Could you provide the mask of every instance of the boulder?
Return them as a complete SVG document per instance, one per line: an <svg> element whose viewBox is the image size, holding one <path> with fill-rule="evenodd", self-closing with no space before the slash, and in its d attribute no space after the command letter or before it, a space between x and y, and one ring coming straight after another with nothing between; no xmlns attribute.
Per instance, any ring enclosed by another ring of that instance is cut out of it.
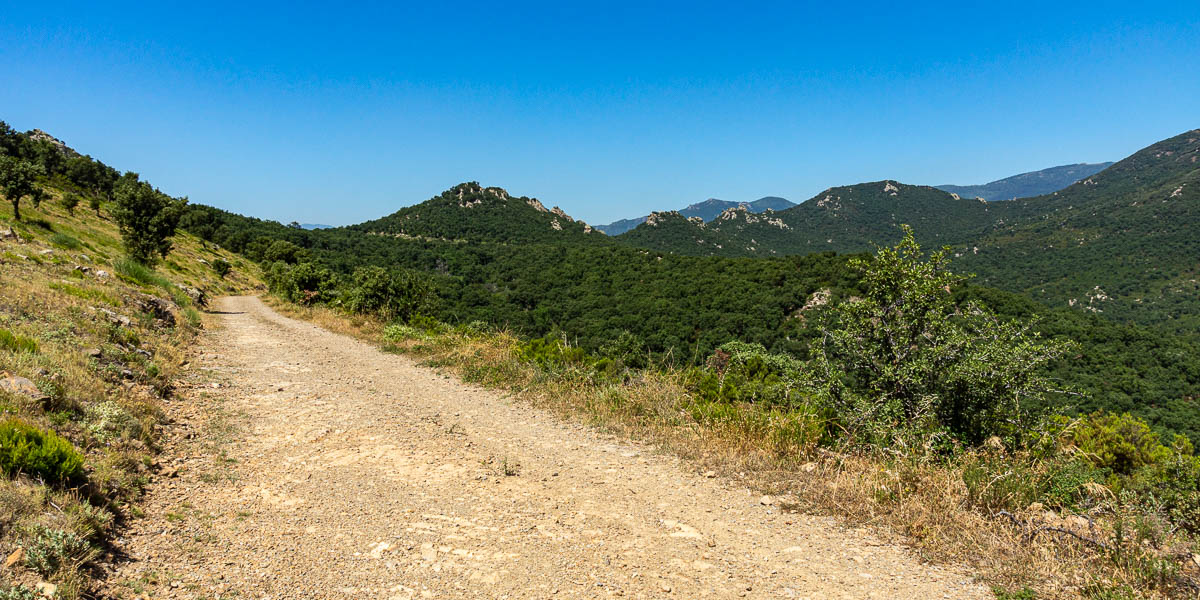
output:
<svg viewBox="0 0 1200 600"><path fill-rule="evenodd" d="M132 320L128 317L119 314L113 311L103 308L98 308L95 310L105 316L109 321L111 323L118 326L129 327L133 325Z"/></svg>
<svg viewBox="0 0 1200 600"><path fill-rule="evenodd" d="M193 302L197 306L202 308L207 306L207 297L206 292L202 289L186 286L180 286L180 288Z"/></svg>
<svg viewBox="0 0 1200 600"><path fill-rule="evenodd" d="M176 313L178 309L171 301L153 296L147 295L139 295L133 298L133 302L139 311L152 315L156 322L156 326L163 327L174 327L176 324Z"/></svg>
<svg viewBox="0 0 1200 600"><path fill-rule="evenodd" d="M36 400L44 400L47 396L43 394L33 381L23 377L13 375L7 372L0 372L0 390L15 394L26 396Z"/></svg>

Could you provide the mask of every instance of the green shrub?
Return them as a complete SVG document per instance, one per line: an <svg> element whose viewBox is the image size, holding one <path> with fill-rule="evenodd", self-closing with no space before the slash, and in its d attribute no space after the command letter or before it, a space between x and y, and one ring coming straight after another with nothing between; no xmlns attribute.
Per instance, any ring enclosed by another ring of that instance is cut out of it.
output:
<svg viewBox="0 0 1200 600"><path fill-rule="evenodd" d="M394 324L386 327L383 332L384 339L391 342L398 342L412 339L419 340L424 340L429 338L428 334L424 331L418 328L407 325Z"/></svg>
<svg viewBox="0 0 1200 600"><path fill-rule="evenodd" d="M572 366L580 367L589 365L593 362L582 348L570 346L566 341L552 334L544 337L531 339L520 343L517 348L516 355L522 360L534 363L543 368L549 370Z"/></svg>
<svg viewBox="0 0 1200 600"><path fill-rule="evenodd" d="M1004 321L978 304L958 305L952 291L967 278L949 270L949 247L926 256L914 239L911 229L904 225L905 238L894 248L883 248L871 259L851 259L850 264L863 272L864 297L839 303L826 313L820 328L826 335L811 347L814 357L809 368L814 380L809 392L826 403L840 416L841 426L865 444L890 445L898 438L909 438L908 443L932 447L952 447L955 439L974 445L993 435L1016 438L1025 431L1025 404L1047 405L1057 385L1045 375L1045 366L1067 352L1072 344L1040 340L1028 323Z"/></svg>
<svg viewBox="0 0 1200 600"><path fill-rule="evenodd" d="M59 482L68 481L77 477L82 473L83 458L70 442L53 432L40 429L15 419L11 419L0 424L0 468L9 476L22 473L39 476L48 481Z"/></svg>
<svg viewBox="0 0 1200 600"><path fill-rule="evenodd" d="M68 192L61 195L60 204L70 215L74 216L74 209L80 204L81 200L80 196L74 193Z"/></svg>
<svg viewBox="0 0 1200 600"><path fill-rule="evenodd" d="M788 406L798 401L804 363L789 356L769 353L761 344L730 342L721 346L708 362L707 368L693 386L693 392L708 402L752 402L773 405Z"/></svg>
<svg viewBox="0 0 1200 600"><path fill-rule="evenodd" d="M1018 591L1011 592L999 587L993 587L992 591L997 600L1037 600L1037 595L1032 589L1025 587Z"/></svg>
<svg viewBox="0 0 1200 600"><path fill-rule="evenodd" d="M5 329L0 328L0 349L5 349L14 352L24 352L35 353L39 352L39 346L36 340L15 334Z"/></svg>
<svg viewBox="0 0 1200 600"><path fill-rule="evenodd" d="M345 308L355 313L374 314L386 320L395 320L406 322L426 310L432 304L433 290L424 277L407 270L387 270L376 266L357 268L351 276L349 284L342 294L342 303Z"/></svg>
<svg viewBox="0 0 1200 600"><path fill-rule="evenodd" d="M94 556L96 551L85 538L74 533L37 525L32 530L32 541L25 549L25 565L45 577L50 577L66 566L84 564Z"/></svg>
<svg viewBox="0 0 1200 600"><path fill-rule="evenodd" d="M49 242L53 245L64 249L73 250L79 250L82 246L81 242L77 239L69 235L62 233L54 233L49 238Z"/></svg>
<svg viewBox="0 0 1200 600"><path fill-rule="evenodd" d="M261 252L261 261L265 263L282 262L290 265L294 265L311 261L311 253L307 250L287 240L275 240Z"/></svg>
<svg viewBox="0 0 1200 600"><path fill-rule="evenodd" d="M223 259L219 258L212 261L211 265L214 271L220 278L224 278L231 272L232 268L231 264Z"/></svg>
<svg viewBox="0 0 1200 600"><path fill-rule="evenodd" d="M616 339L611 340L600 347L599 354L604 357L617 361L623 366L636 369L645 368L649 366L648 354L643 340L628 330L624 330Z"/></svg>
<svg viewBox="0 0 1200 600"><path fill-rule="evenodd" d="M962 468L962 476L971 504L989 511L1024 509L1034 502L1039 502L1052 509L1075 509L1090 498L1092 485L1103 481L1104 473L1086 462L1063 456L1050 459L1040 459L1024 455L1010 455L990 453L971 458Z"/></svg>
<svg viewBox="0 0 1200 600"><path fill-rule="evenodd" d="M278 260L263 270L270 291L287 300L301 304L310 305L333 301L337 297L338 283L338 276L329 269L307 262L292 266Z"/></svg>
<svg viewBox="0 0 1200 600"><path fill-rule="evenodd" d="M1151 505L1158 505L1172 523L1191 533L1200 533L1200 458L1179 453L1161 463L1144 469L1133 477L1124 485L1128 490Z"/></svg>
<svg viewBox="0 0 1200 600"><path fill-rule="evenodd" d="M1144 466L1165 463L1176 451L1161 444L1159 436L1143 421L1126 413L1120 415L1109 413L1098 412L1085 417L1069 434L1070 440L1093 465L1119 475L1130 475Z"/></svg>
<svg viewBox="0 0 1200 600"><path fill-rule="evenodd" d="M485 321L475 320L468 323L458 325L455 329L460 334L470 337L483 336L489 333L492 329Z"/></svg>
<svg viewBox="0 0 1200 600"><path fill-rule="evenodd" d="M160 258L165 258L172 248L171 238L186 208L187 199L170 197L128 173L115 186L115 203L112 213L119 227L125 249L131 258L143 264L151 265Z"/></svg>

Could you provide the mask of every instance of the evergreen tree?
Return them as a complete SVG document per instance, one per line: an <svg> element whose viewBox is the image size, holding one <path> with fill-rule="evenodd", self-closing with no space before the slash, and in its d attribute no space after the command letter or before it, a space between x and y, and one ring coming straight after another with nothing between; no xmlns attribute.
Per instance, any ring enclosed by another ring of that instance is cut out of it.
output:
<svg viewBox="0 0 1200 600"><path fill-rule="evenodd" d="M40 203L41 188L36 185L37 178L45 172L37 165L9 156L0 156L0 189L12 204L15 219L20 221L20 200L27 195L35 199L35 203Z"/></svg>
<svg viewBox="0 0 1200 600"><path fill-rule="evenodd" d="M117 222L127 251L131 258L145 264L153 264L160 257L165 258L172 248L171 238L174 234L187 202L187 198L175 199L155 189L147 183L138 180L136 175L123 177L117 185L113 216Z"/></svg>

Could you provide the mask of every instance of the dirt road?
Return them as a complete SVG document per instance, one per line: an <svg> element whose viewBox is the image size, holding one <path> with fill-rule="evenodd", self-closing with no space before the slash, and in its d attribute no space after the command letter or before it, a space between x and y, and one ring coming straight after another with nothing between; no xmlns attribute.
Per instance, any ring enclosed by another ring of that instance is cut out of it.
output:
<svg viewBox="0 0 1200 600"><path fill-rule="evenodd" d="M205 377L172 409L174 419L194 426L174 450L183 456L152 482L147 512L119 546L133 558L114 577L121 595L157 598L588 598L618 596L637 598L988 598L990 594L964 574L923 564L906 550L882 543L865 532L841 529L829 519L783 513L743 487L694 473L682 462L514 404L494 392L469 386L362 343L274 313L254 297L219 299L218 326L206 332L197 368Z"/></svg>

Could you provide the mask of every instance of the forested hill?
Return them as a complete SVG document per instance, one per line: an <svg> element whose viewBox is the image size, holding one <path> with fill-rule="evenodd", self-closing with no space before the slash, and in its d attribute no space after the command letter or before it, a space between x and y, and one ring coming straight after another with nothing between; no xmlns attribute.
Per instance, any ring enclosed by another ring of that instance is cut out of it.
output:
<svg viewBox="0 0 1200 600"><path fill-rule="evenodd" d="M963 256L964 267L978 273L982 283L1025 293L1052 305L1070 305L1120 320L1157 324L1182 332L1200 332L1200 236L1195 235L1200 227L1200 128L1159 142L1064 190L1044 196L1001 203L1012 210L1007 219L987 235L969 242L979 249Z"/></svg>
<svg viewBox="0 0 1200 600"><path fill-rule="evenodd" d="M414 238L464 242L529 243L554 242L589 244L607 244L606 237L581 221L575 220L557 207L548 210L535 198L512 196L502 188L482 186L475 182L460 184L425 202L405 208L385 217L349 227L360 232L406 238Z"/></svg>
<svg viewBox="0 0 1200 600"><path fill-rule="evenodd" d="M671 212L676 212L686 218L697 218L704 222L712 221L728 209L742 207L753 213L761 213L769 210L780 211L796 205L782 197L768 196L751 202L735 202L711 198L676 211L656 211L660 214L667 214ZM646 221L649 217L645 216L631 219L623 219L607 225L599 225L595 227L612 237L630 231Z"/></svg>
<svg viewBox="0 0 1200 600"><path fill-rule="evenodd" d="M687 255L764 256L802 254L821 251L858 252L893 243L901 237L900 224L912 225L921 243L937 245L959 241L971 234L979 234L1000 216L994 205L974 199L966 199L931 187L906 185L890 180L831 188L792 208L777 212L769 211L759 215L737 208L727 210L704 227L704 232L692 232L690 236L726 239L721 251L688 242L689 236L679 231L649 228L645 225L615 239L625 243ZM695 228L700 229L701 223L692 222Z"/></svg>
<svg viewBox="0 0 1200 600"><path fill-rule="evenodd" d="M687 217L676 211L651 213L644 222L632 230L616 238L622 244L655 251L688 256L719 256L732 257L755 256L755 252L749 248L739 246L736 240L720 231L718 227L710 227L699 217Z"/></svg>
<svg viewBox="0 0 1200 600"><path fill-rule="evenodd" d="M1032 172L1023 173L980 185L937 185L938 189L971 198L977 197L990 201L1009 200L1019 198L1027 198L1052 193L1063 189L1074 183L1097 173L1111 166L1113 162L1083 163L1059 166Z"/></svg>

